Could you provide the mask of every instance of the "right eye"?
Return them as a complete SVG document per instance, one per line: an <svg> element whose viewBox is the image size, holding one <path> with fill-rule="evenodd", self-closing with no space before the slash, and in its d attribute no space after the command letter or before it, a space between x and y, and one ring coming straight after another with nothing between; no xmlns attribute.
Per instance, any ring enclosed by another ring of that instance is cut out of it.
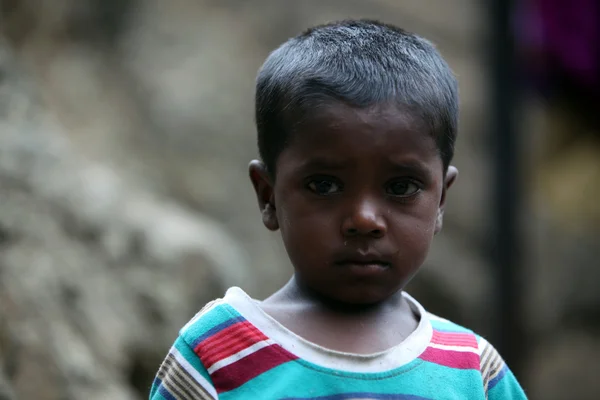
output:
<svg viewBox="0 0 600 400"><path fill-rule="evenodd" d="M327 179L315 179L310 181L307 185L308 189L317 194L323 196L334 194L341 191L341 185L331 180Z"/></svg>

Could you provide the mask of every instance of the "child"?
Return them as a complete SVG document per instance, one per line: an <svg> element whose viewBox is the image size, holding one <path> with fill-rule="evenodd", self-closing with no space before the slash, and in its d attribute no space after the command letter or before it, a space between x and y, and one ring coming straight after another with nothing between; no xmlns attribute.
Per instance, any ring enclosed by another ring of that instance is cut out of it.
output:
<svg viewBox="0 0 600 400"><path fill-rule="evenodd" d="M264 224L271 231L280 230L295 273L285 286L264 301L253 300L239 288L230 288L223 298L209 303L183 328L156 376L150 395L151 399L525 399L525 394L495 349L484 339L469 330L432 315L402 290L425 261L433 236L441 230L447 192L457 177L457 169L450 165L457 131L458 98L457 84L449 67L428 41L392 26L373 21L344 21L316 27L284 43L268 57L257 78L256 115L260 161L251 161L249 169Z"/></svg>

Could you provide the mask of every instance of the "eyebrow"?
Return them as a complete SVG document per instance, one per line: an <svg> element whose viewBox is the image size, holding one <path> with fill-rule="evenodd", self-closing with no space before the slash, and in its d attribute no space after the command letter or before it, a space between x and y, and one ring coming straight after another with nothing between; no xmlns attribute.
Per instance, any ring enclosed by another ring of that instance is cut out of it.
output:
<svg viewBox="0 0 600 400"><path fill-rule="evenodd" d="M428 178L431 177L431 171L426 164L418 162L413 161L407 162L395 162L391 160L387 160L389 165L395 172L405 174L411 174L418 175L424 178Z"/></svg>
<svg viewBox="0 0 600 400"><path fill-rule="evenodd" d="M410 172L428 172L429 169L421 163L417 162L399 162L389 161L388 163L390 167L396 170Z"/></svg>
<svg viewBox="0 0 600 400"><path fill-rule="evenodd" d="M348 167L347 162L331 158L318 157L318 158L307 159L299 165L298 170L305 171L317 170L336 171L342 170ZM424 176L430 176L431 172L427 166L417 161L397 162L392 160L388 160L387 165L393 170L398 173L419 175Z"/></svg>
<svg viewBox="0 0 600 400"><path fill-rule="evenodd" d="M327 158L311 158L301 163L298 169L305 170L340 170L346 168L346 163L340 160L331 159Z"/></svg>

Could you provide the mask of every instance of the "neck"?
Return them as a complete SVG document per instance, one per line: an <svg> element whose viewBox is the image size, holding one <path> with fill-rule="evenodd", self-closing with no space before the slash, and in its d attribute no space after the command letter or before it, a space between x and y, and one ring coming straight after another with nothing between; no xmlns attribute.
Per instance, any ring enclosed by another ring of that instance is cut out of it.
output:
<svg viewBox="0 0 600 400"><path fill-rule="evenodd" d="M296 278L292 278L284 287L261 304L262 309L269 315L296 334L322 346L349 353L371 354L391 348L399 343L417 329L420 317L415 314L406 298L399 291L380 303L364 305L347 304L330 300L303 286Z"/></svg>
<svg viewBox="0 0 600 400"><path fill-rule="evenodd" d="M300 304L318 311L337 315L356 316L364 317L370 315L378 315L391 309L398 310L399 306L404 306L410 309L400 290L395 293L391 296L380 302L371 304L358 304L341 302L327 297L302 284L294 275L283 288L265 301L270 302L275 302L281 305L287 305L291 306Z"/></svg>

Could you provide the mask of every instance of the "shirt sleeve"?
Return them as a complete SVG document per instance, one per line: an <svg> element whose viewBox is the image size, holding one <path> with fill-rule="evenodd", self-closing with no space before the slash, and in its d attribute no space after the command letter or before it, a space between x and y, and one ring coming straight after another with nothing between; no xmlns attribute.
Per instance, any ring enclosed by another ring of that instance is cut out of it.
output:
<svg viewBox="0 0 600 400"><path fill-rule="evenodd" d="M514 375L495 348L488 342L481 337L479 346L480 348L480 365L486 399L491 400L516 400L527 399L527 396Z"/></svg>
<svg viewBox="0 0 600 400"><path fill-rule="evenodd" d="M207 371L199 358L183 338L179 336L173 345L160 367L152 385L149 398L151 400L217 400L218 396Z"/></svg>

